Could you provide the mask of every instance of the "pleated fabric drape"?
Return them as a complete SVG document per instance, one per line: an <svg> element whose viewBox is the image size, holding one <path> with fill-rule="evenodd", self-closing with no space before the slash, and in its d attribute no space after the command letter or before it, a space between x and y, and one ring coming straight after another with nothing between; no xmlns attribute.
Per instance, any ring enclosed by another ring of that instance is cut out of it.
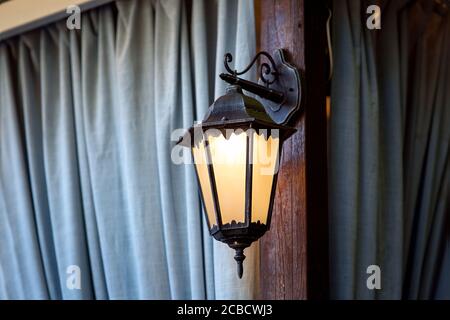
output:
<svg viewBox="0 0 450 320"><path fill-rule="evenodd" d="M222 60L226 51L233 54L238 70L254 56L255 40L253 2L248 0L163 0L145 1L132 0L115 2L81 14L81 30L68 30L64 21L0 42L0 299L176 299L253 298L258 290L259 269L257 245L248 251L243 280L237 279L232 250L210 238L204 222L192 165L177 165L172 162L173 130L188 127L196 120L200 120L215 97L224 94L225 85L217 76L223 71ZM70 266L80 267L81 289L70 289L67 282L71 275Z"/></svg>
<svg viewBox="0 0 450 320"><path fill-rule="evenodd" d="M450 36L450 14L440 15L432 7L434 2L401 0L367 1L336 1L334 3L333 23L334 71L332 86L330 129L330 210L331 292L333 298L384 299L428 299L450 298L450 247L449 219L450 211L449 185L450 181L449 147L450 139ZM367 6L377 3L381 9L381 30L366 28ZM370 290L367 286L369 265L379 265L381 273L381 290Z"/></svg>

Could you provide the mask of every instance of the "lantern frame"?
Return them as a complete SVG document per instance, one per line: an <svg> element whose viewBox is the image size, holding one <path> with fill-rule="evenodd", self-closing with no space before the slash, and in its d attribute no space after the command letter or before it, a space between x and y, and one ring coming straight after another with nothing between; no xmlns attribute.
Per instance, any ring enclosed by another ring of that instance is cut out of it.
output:
<svg viewBox="0 0 450 320"><path fill-rule="evenodd" d="M279 166L284 141L297 130L285 124L300 107L301 90L299 73L295 67L286 64L282 50L277 50L276 55L278 63L266 52L259 52L250 64L242 72L232 71L228 64L232 59L231 53L225 55L225 68L230 74L221 74L220 77L231 84L228 88L226 94L218 98L210 107L203 121L192 126L177 143L190 148L195 162L194 149L196 144L203 143L209 183L216 225L211 221L205 199L200 177L197 164L194 165L196 177L200 190L201 199L206 216L209 232L216 240L223 242L236 251L235 259L237 263L238 277L242 277L243 271L244 249L263 236L270 226L275 195L279 168L273 173L271 182L268 209L265 221L252 222L252 198L255 191L253 187L253 151L254 141L257 134L262 135L261 130L267 130L264 138L268 141L272 134L272 130L279 130L278 145L275 162ZM225 139L230 139L226 135L231 131L242 130L241 134L245 134L245 187L243 221L230 221L224 224L222 218L221 206L217 189L217 181L208 138L206 133L211 129L219 130ZM247 72L260 55L267 57L271 65L265 63L261 64L259 85L236 76ZM242 88L257 95L256 99L243 94ZM270 79L264 75L271 75Z"/></svg>

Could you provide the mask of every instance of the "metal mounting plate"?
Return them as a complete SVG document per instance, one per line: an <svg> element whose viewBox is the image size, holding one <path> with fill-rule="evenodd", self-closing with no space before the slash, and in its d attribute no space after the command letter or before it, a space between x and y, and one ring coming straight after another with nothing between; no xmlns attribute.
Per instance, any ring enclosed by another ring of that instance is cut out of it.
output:
<svg viewBox="0 0 450 320"><path fill-rule="evenodd" d="M282 49L277 49L274 53L273 57L278 71L278 79L273 83L268 86L268 88L282 92L284 95L284 99L280 104L267 99L262 98L258 96L254 97L265 107L266 111L275 122L279 124L286 124L295 113L300 110L301 104L302 93L300 73L297 68L289 64L286 60ZM260 78L258 84L266 86Z"/></svg>

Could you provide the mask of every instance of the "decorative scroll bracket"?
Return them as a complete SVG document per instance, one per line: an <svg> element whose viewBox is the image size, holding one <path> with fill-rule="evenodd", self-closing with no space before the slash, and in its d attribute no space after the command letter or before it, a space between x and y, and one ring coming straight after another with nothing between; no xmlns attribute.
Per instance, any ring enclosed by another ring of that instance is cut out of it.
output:
<svg viewBox="0 0 450 320"><path fill-rule="evenodd" d="M245 90L257 95L256 99L263 105L274 122L285 125L291 118L301 107L302 90L301 85L301 78L298 70L287 62L282 49L275 50L274 57L265 52L259 52L247 67L241 72L234 71L229 67L228 63L232 61L232 57L229 53L225 55L224 65L229 74L220 74L221 79L231 84L235 84L240 86ZM247 72L252 66L260 56L265 56L271 64L265 63L260 64L260 80L256 83L236 77Z"/></svg>

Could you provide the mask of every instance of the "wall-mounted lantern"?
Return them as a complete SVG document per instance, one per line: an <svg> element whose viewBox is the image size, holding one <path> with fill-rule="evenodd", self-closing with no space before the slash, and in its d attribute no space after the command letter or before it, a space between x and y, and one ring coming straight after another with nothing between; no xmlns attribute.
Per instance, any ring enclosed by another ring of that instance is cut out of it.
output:
<svg viewBox="0 0 450 320"><path fill-rule="evenodd" d="M282 50L277 50L273 59L267 52L259 52L250 64L242 72L232 71L228 64L232 59L231 54L225 54L225 67L229 74L220 74L221 78L230 84L225 95L218 98L210 107L203 121L192 126L178 143L184 146L191 148L202 199L207 218L210 233L214 238L227 244L236 251L235 259L238 265L238 277L242 277L243 270L244 250L257 240L269 229L276 186L279 159L283 142L296 131L285 124L300 107L301 93L300 76L297 69L286 63ZM258 84L237 77L248 71L260 56L265 56L269 62L260 64L260 79ZM241 89L254 93L256 97L252 98L244 94Z"/></svg>

